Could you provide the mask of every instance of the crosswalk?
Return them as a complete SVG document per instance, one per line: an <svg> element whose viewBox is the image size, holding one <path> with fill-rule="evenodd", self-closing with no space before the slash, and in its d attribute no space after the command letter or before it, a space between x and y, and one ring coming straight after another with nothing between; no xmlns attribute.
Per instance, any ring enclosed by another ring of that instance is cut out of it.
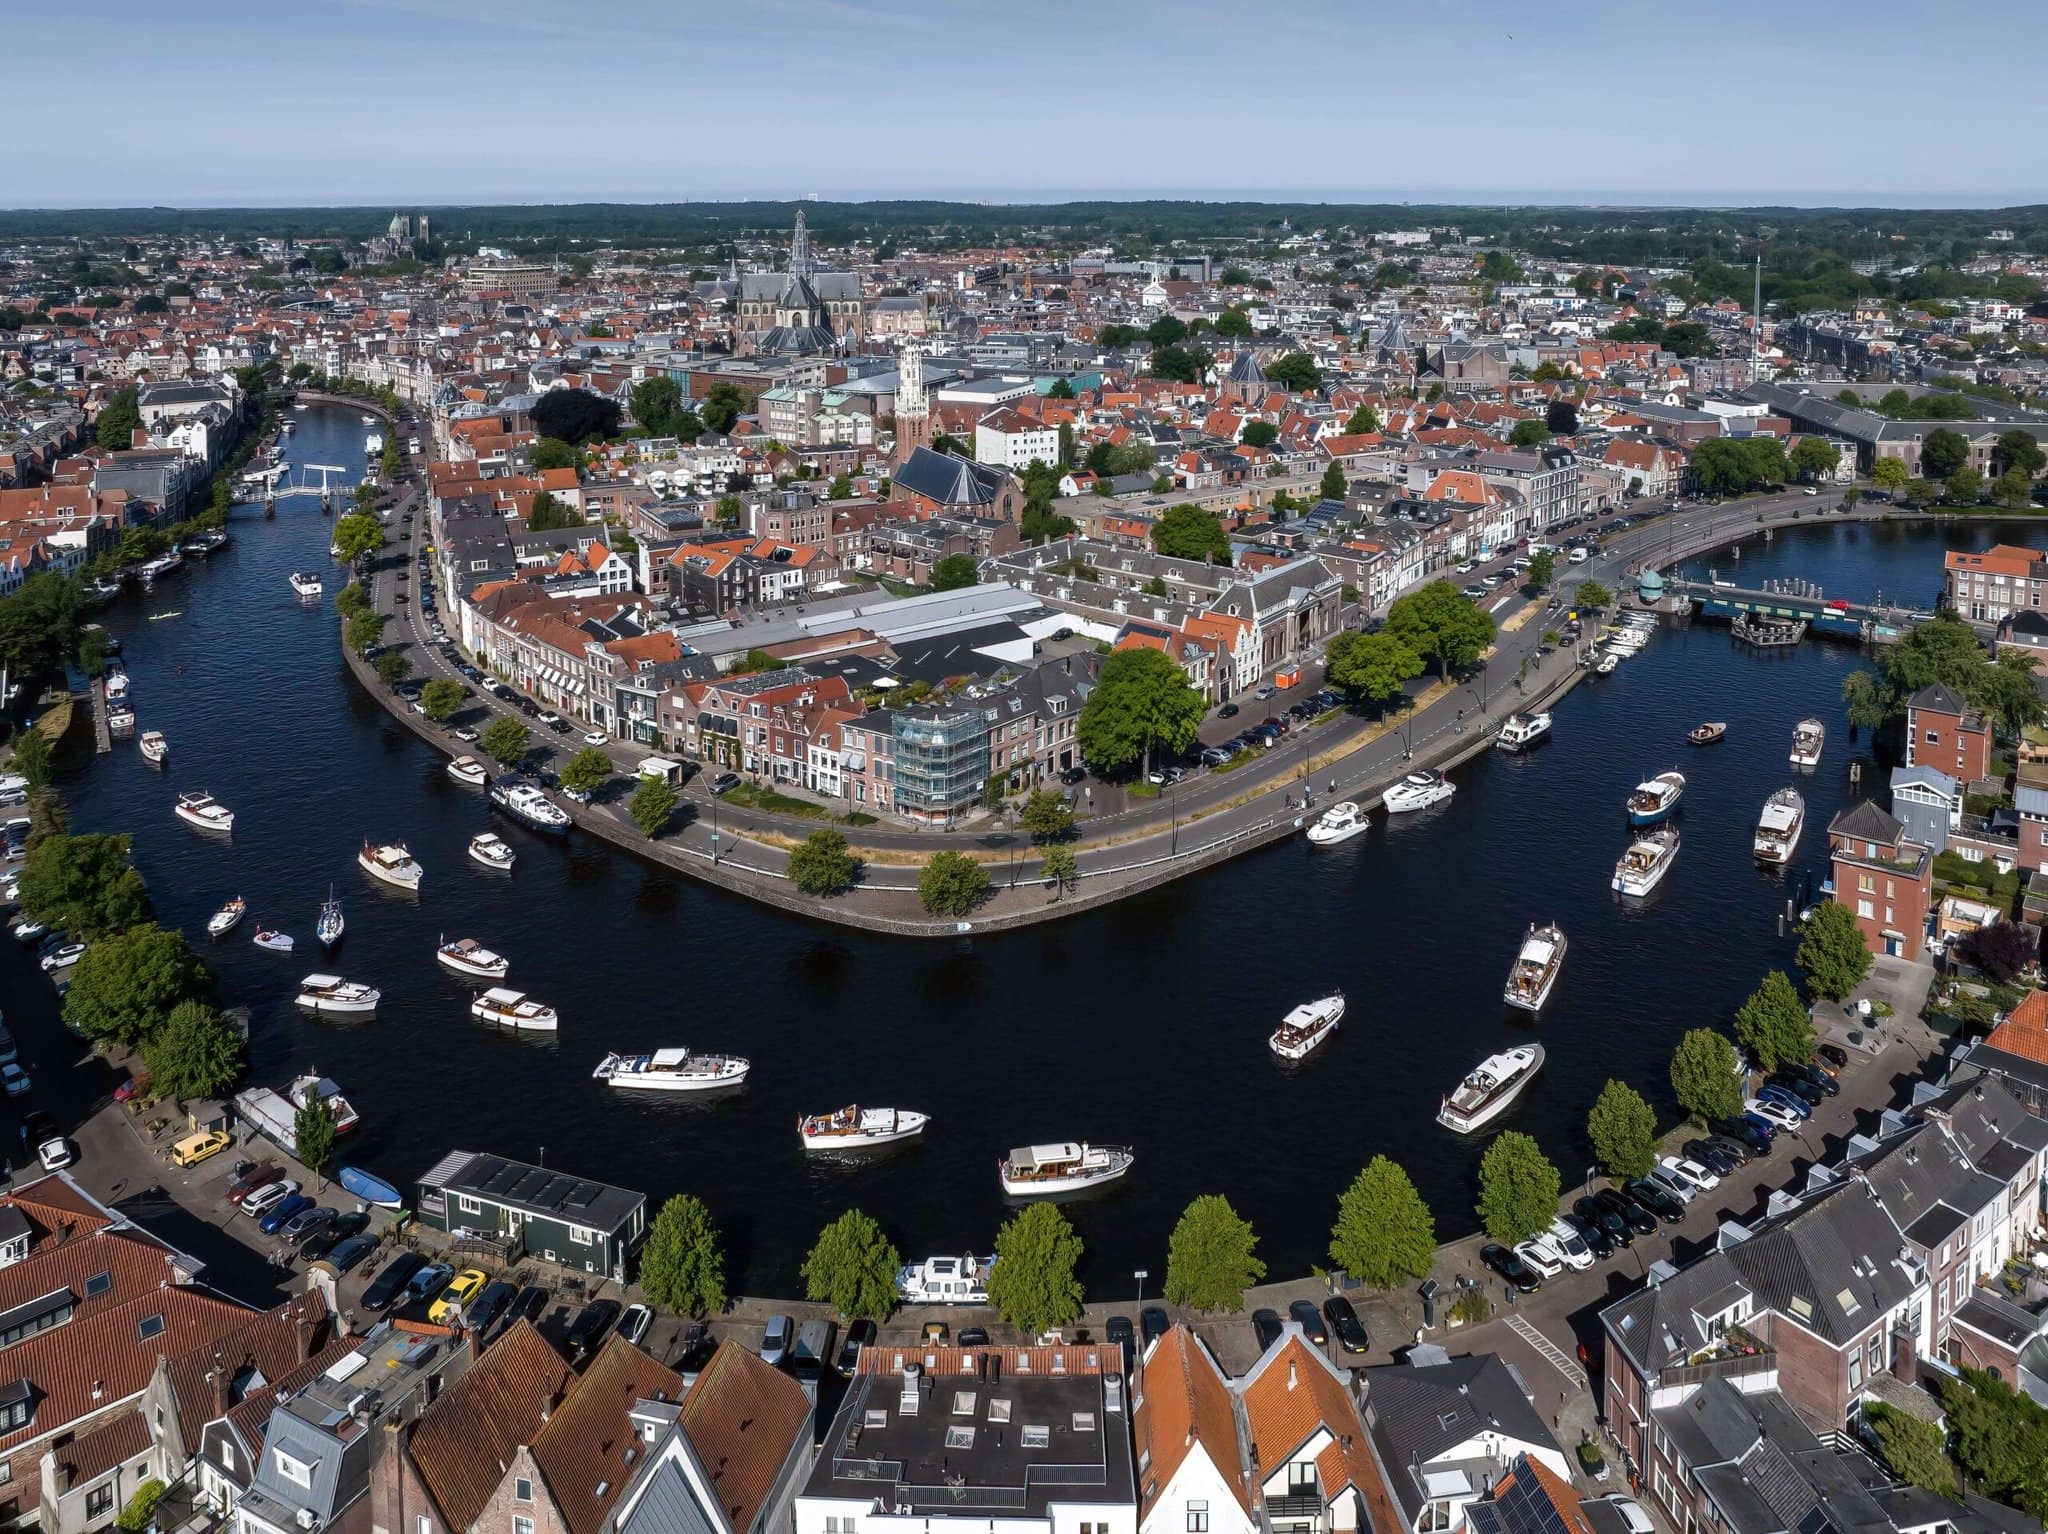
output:
<svg viewBox="0 0 2048 1534"><path fill-rule="evenodd" d="M1508 1327L1527 1342L1548 1362L1569 1380L1574 1388L1583 1391L1589 1387L1585 1373L1573 1359L1551 1341L1545 1333L1521 1315L1513 1314L1506 1318Z"/></svg>

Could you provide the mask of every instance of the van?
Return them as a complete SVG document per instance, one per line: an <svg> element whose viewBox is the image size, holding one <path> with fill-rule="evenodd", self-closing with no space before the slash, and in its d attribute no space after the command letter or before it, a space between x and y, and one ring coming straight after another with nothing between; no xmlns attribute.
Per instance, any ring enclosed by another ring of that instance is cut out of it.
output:
<svg viewBox="0 0 2048 1534"><path fill-rule="evenodd" d="M819 1378L829 1364L836 1328L831 1320L805 1320L798 1328L788 1358L788 1366L792 1374L800 1380Z"/></svg>
<svg viewBox="0 0 2048 1534"><path fill-rule="evenodd" d="M231 1142L231 1136L225 1131L216 1129L199 1132L180 1140L171 1149L172 1164L181 1168L192 1166L224 1150Z"/></svg>
<svg viewBox="0 0 2048 1534"><path fill-rule="evenodd" d="M1582 545L1571 548L1567 561L1575 564L1587 562L1589 555L1588 549Z"/></svg>

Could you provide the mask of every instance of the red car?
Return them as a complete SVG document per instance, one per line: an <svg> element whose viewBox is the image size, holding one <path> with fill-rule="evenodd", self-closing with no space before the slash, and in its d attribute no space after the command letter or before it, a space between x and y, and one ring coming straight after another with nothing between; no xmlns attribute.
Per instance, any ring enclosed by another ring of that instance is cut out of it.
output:
<svg viewBox="0 0 2048 1534"><path fill-rule="evenodd" d="M1826 605L1831 611L1847 612L1851 605L1846 599L1836 598L1828 601Z"/></svg>
<svg viewBox="0 0 2048 1534"><path fill-rule="evenodd" d="M143 1095L148 1088L151 1077L146 1073L138 1076L131 1076L115 1090L114 1100L118 1102L128 1102Z"/></svg>

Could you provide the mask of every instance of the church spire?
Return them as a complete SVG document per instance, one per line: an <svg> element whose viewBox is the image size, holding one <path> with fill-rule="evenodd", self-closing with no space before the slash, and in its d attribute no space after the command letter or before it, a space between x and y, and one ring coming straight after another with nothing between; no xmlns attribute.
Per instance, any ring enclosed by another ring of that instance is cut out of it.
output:
<svg viewBox="0 0 2048 1534"><path fill-rule="evenodd" d="M931 438L928 397L922 371L922 345L916 338L905 337L899 349L897 384L895 394L896 427L894 457L898 463L907 459L918 446L929 446Z"/></svg>
<svg viewBox="0 0 2048 1534"><path fill-rule="evenodd" d="M796 212L789 262L789 274L808 281L812 275L813 265L804 211L799 207Z"/></svg>

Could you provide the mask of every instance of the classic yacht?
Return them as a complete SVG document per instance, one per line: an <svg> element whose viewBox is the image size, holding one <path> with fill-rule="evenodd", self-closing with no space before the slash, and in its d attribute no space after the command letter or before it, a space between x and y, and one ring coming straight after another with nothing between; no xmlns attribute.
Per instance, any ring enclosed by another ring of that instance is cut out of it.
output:
<svg viewBox="0 0 2048 1534"><path fill-rule="evenodd" d="M136 715L132 707L124 703L113 703L108 706L108 728L111 735L123 736L132 732L136 724Z"/></svg>
<svg viewBox="0 0 2048 1534"><path fill-rule="evenodd" d="M479 834L468 843L468 852L471 858L491 868L509 871L516 859L516 855L509 845L493 833Z"/></svg>
<svg viewBox="0 0 2048 1534"><path fill-rule="evenodd" d="M130 680L124 671L114 668L106 674L104 685L105 698L110 702L119 701L127 697L131 688Z"/></svg>
<svg viewBox="0 0 2048 1534"><path fill-rule="evenodd" d="M207 929L209 937L217 939L233 929L243 918L246 912L246 902L238 896L231 899L208 920Z"/></svg>
<svg viewBox="0 0 2048 1534"><path fill-rule="evenodd" d="M1680 844L1680 833L1673 827L1660 827L1634 840L1617 862L1611 886L1613 890L1627 896L1643 896L1649 894L1661 881L1675 860Z"/></svg>
<svg viewBox="0 0 2048 1534"><path fill-rule="evenodd" d="M1383 807L1390 814L1424 810L1449 799L1456 793L1456 787L1443 773L1430 769L1412 771L1387 790L1384 796Z"/></svg>
<svg viewBox="0 0 2048 1534"><path fill-rule="evenodd" d="M1773 793L1766 801L1756 829L1753 846L1756 860L1780 866L1789 862L1803 831L1804 801L1796 789L1788 786Z"/></svg>
<svg viewBox="0 0 2048 1534"><path fill-rule="evenodd" d="M331 883L330 893L321 910L316 927L316 935L322 945L330 948L339 941L344 931L345 923L341 905Z"/></svg>
<svg viewBox="0 0 2048 1534"><path fill-rule="evenodd" d="M254 944L269 951L288 953L294 951L295 943L291 936L281 931L259 927L254 936Z"/></svg>
<svg viewBox="0 0 2048 1534"><path fill-rule="evenodd" d="M443 966L459 974L476 978L503 979L509 970L509 961L469 937L453 941L442 941L437 950L437 958Z"/></svg>
<svg viewBox="0 0 2048 1534"><path fill-rule="evenodd" d="M1648 826L1664 820L1675 810L1685 790L1686 782L1684 775L1674 770L1666 772L1638 784L1627 800L1628 823L1635 827Z"/></svg>
<svg viewBox="0 0 2048 1534"><path fill-rule="evenodd" d="M896 1293L906 1305L986 1305L988 1301L988 1279L995 1257L978 1257L970 1253L960 1256L933 1256L918 1264L908 1264L900 1269L895 1281Z"/></svg>
<svg viewBox="0 0 2048 1534"><path fill-rule="evenodd" d="M1479 1064L1441 1104L1437 1122L1466 1135L1477 1131L1505 1111L1533 1079L1546 1057L1542 1043L1534 1043L1495 1054Z"/></svg>
<svg viewBox="0 0 2048 1534"><path fill-rule="evenodd" d="M1535 713L1516 712L1504 722L1497 736L1496 744L1500 750L1516 753L1530 749L1547 737L1552 726L1552 716L1548 711Z"/></svg>
<svg viewBox="0 0 2048 1534"><path fill-rule="evenodd" d="M1345 997L1341 991L1294 1007L1287 1013L1269 1039L1269 1046L1275 1054L1286 1060L1297 1061L1304 1059L1327 1040L1336 1030L1346 1010Z"/></svg>
<svg viewBox="0 0 2048 1534"><path fill-rule="evenodd" d="M801 1117L798 1122L798 1131L805 1150L811 1152L845 1151L872 1148L899 1142L921 1135L928 1122L928 1115L919 1112L892 1108L863 1108L857 1105L850 1105L835 1112Z"/></svg>
<svg viewBox="0 0 2048 1534"><path fill-rule="evenodd" d="M1029 1197L1080 1191L1118 1179L1128 1171L1135 1157L1128 1148L1096 1146L1085 1143L1066 1142L1014 1148L998 1165L1003 1192L1012 1197Z"/></svg>
<svg viewBox="0 0 2048 1534"><path fill-rule="evenodd" d="M468 786L484 786L488 780L487 769L475 757L466 754L457 757L447 764L446 771L449 777Z"/></svg>
<svg viewBox="0 0 2048 1534"><path fill-rule="evenodd" d="M155 765L161 765L167 758L168 748L165 736L160 732L152 730L142 733L137 746L144 759Z"/></svg>
<svg viewBox="0 0 2048 1534"><path fill-rule="evenodd" d="M303 978L296 1000L298 1005L319 1013L360 1014L374 1011L381 994L373 987L329 974L314 974Z"/></svg>
<svg viewBox="0 0 2048 1534"><path fill-rule="evenodd" d="M1703 723L1687 733L1687 741L1697 747L1717 743L1725 737L1727 730L1727 723L1717 721Z"/></svg>
<svg viewBox="0 0 2048 1534"><path fill-rule="evenodd" d="M1354 801L1344 801L1332 807L1309 826L1306 835L1311 845L1322 846L1336 845L1349 840L1365 832L1370 824L1368 815Z"/></svg>
<svg viewBox="0 0 2048 1534"><path fill-rule="evenodd" d="M530 829L553 834L564 834L570 823L570 816L534 784L515 778L501 776L490 784L489 797L492 804Z"/></svg>
<svg viewBox="0 0 2048 1534"><path fill-rule="evenodd" d="M1823 751L1826 733L1824 724L1820 719L1809 717L1799 722L1795 727L1790 755L1791 764L1795 767L1809 770L1817 766Z"/></svg>
<svg viewBox="0 0 2048 1534"><path fill-rule="evenodd" d="M334 1081L315 1072L299 1076L292 1081L285 1094L295 1108L304 1108L315 1094L325 1101L334 1117L334 1129L337 1134L347 1133L359 1126L360 1118Z"/></svg>
<svg viewBox="0 0 2048 1534"><path fill-rule="evenodd" d="M1512 967L1504 991L1506 1004L1534 1012L1539 1011L1546 1002L1560 972L1567 948L1567 940L1561 929L1554 924L1539 926L1531 924Z"/></svg>
<svg viewBox="0 0 2048 1534"><path fill-rule="evenodd" d="M234 814L203 791L180 793L175 812L182 820L198 829L209 831L232 831Z"/></svg>
<svg viewBox="0 0 2048 1534"><path fill-rule="evenodd" d="M423 880L423 868L413 859L404 843L373 845L365 841L358 857L359 866L374 878L400 888L416 891Z"/></svg>
<svg viewBox="0 0 2048 1534"><path fill-rule="evenodd" d="M705 1091L740 1085L750 1072L750 1062L744 1058L713 1054L696 1054L678 1046L635 1055L607 1054L593 1072L593 1078L627 1089L682 1092Z"/></svg>
<svg viewBox="0 0 2048 1534"><path fill-rule="evenodd" d="M323 581L318 573L294 571L288 576L288 583L293 591L302 599L312 599L321 596L324 590Z"/></svg>
<svg viewBox="0 0 2048 1534"><path fill-rule="evenodd" d="M558 1025L558 1015L554 1008L529 998L525 993L503 988L494 988L475 995L471 1008L472 1016L500 1026L533 1031L554 1031Z"/></svg>

